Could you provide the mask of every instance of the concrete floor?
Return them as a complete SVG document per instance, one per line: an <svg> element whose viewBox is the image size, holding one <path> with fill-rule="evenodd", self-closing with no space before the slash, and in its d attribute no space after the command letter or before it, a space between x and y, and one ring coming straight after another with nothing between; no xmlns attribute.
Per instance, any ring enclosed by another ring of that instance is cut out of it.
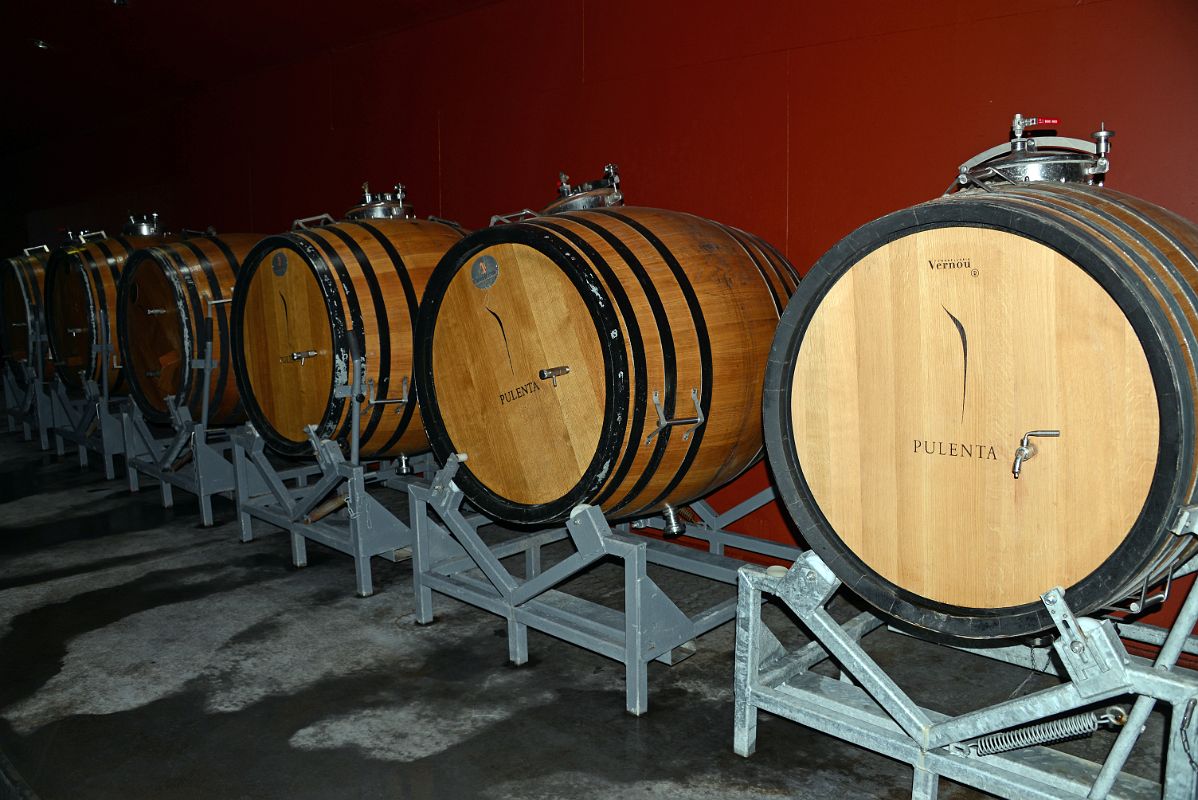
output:
<svg viewBox="0 0 1198 800"><path fill-rule="evenodd" d="M532 663L516 669L507 664L504 623L486 612L438 597L438 619L430 627L413 624L410 566L375 560L376 595L365 600L354 597L352 562L313 544L307 569L292 569L285 537L267 532L248 545L237 541L230 504L218 500L216 528L200 528L195 503L177 492L174 510L162 510L155 489L132 496L117 482L5 434L0 437L0 747L15 772L42 798L643 798L903 798L911 791L909 768L782 720L762 715L758 752L747 760L732 753L732 625L701 638L698 654L672 667L651 665L649 714L639 718L624 713L623 666L549 637L530 632ZM867 638L868 648L917 699L940 711L959 712L1047 685L1047 678L882 631ZM654 576L685 602L712 601L733 589L662 571ZM571 591L618 604L621 578L614 567L595 570L570 584ZM1139 746L1130 769L1157 778L1161 721L1154 718L1148 740ZM1079 754L1104 752L1109 735L1066 746ZM939 795L946 800L984 796L944 781ZM798 641L799 634L776 610L766 609L775 629Z"/></svg>

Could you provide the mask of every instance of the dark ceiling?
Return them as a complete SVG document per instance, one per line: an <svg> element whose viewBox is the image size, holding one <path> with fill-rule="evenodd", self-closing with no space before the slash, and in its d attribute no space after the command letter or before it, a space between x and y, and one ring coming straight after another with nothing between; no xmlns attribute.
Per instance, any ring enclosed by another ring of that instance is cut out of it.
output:
<svg viewBox="0 0 1198 800"><path fill-rule="evenodd" d="M494 0L349 0L350 10L330 2L262 0L116 0L0 0L0 146L6 151L21 150L44 138L72 116L111 106L113 98L125 98L132 108L189 92L204 84L220 81L337 48L488 4Z"/></svg>

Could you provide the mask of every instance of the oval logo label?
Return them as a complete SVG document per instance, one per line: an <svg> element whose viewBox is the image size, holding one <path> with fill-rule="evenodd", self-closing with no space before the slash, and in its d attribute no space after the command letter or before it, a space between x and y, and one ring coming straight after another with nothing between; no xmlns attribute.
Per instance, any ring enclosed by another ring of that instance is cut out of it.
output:
<svg viewBox="0 0 1198 800"><path fill-rule="evenodd" d="M475 260L471 268L471 277L475 286L480 289L487 289L494 285L498 277L499 266L496 260L491 255L484 255Z"/></svg>

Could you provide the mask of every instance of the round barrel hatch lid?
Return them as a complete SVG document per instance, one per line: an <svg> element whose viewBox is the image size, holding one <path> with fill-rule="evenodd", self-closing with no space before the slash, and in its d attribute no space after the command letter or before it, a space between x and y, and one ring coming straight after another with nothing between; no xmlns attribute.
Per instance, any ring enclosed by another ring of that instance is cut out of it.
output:
<svg viewBox="0 0 1198 800"><path fill-rule="evenodd" d="M127 280L126 333L129 378L152 408L162 413L167 412L166 397L180 395L188 378L190 356L194 347L180 312L181 297L166 270L154 256L135 260L128 269L132 271Z"/></svg>
<svg viewBox="0 0 1198 800"><path fill-rule="evenodd" d="M599 450L607 398L604 348L591 309L572 275L545 253L525 243L496 243L470 253L449 280L439 305L431 348L431 370L436 388L436 415L447 440L443 447L468 454L466 468L479 485L507 505L534 507L561 501L585 479Z"/></svg>
<svg viewBox="0 0 1198 800"><path fill-rule="evenodd" d="M248 278L241 315L241 351L248 388L247 406L253 406L255 424L268 424L276 436L296 446L306 444L305 425L321 425L329 409L337 367L331 318L317 273L304 255L292 247L281 243L257 260Z"/></svg>
<svg viewBox="0 0 1198 800"><path fill-rule="evenodd" d="M1086 271L1052 247L1009 231L964 225L922 229L899 236L864 255L830 284L811 313L790 367L787 413L797 477L842 549L899 592L925 599L930 608L997 610L1038 603L1041 594L1054 586L1070 587L1092 574L1122 545L1145 506L1158 460L1160 413L1150 365L1136 331L1112 296ZM1029 437L1034 452L1014 477L1014 460L1026 432L1059 430L1059 436Z"/></svg>

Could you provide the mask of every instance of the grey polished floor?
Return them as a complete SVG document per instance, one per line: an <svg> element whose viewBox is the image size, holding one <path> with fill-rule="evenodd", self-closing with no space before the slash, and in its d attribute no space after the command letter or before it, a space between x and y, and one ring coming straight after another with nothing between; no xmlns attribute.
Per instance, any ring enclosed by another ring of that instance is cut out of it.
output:
<svg viewBox="0 0 1198 800"><path fill-rule="evenodd" d="M441 598L435 624L414 625L409 565L375 561L376 595L358 600L349 559L313 544L308 568L294 570L284 536L266 532L249 545L237 541L230 504L218 500L216 528L199 528L195 504L179 495L174 510L162 510L153 489L131 496L124 486L5 434L0 437L0 747L20 777L42 798L722 798L903 798L911 791L908 767L763 714L757 754L747 760L732 754L732 625L703 637L697 654L675 666L651 665L649 714L639 718L625 714L622 665L531 632L532 663L517 669L507 664L503 622L485 612ZM868 648L914 696L939 711L962 711L1046 685L1047 678L882 631L867 638ZM730 594L731 588L664 571L654 575L685 604ZM616 568L601 567L569 584L572 591L617 605L622 587ZM1131 770L1156 778L1160 721L1154 718L1150 737L1138 749ZM1067 745L1074 752L1095 753L1110 745L1109 735ZM955 800L982 796L946 782L940 797ZM800 634L774 608L767 617L795 641Z"/></svg>

